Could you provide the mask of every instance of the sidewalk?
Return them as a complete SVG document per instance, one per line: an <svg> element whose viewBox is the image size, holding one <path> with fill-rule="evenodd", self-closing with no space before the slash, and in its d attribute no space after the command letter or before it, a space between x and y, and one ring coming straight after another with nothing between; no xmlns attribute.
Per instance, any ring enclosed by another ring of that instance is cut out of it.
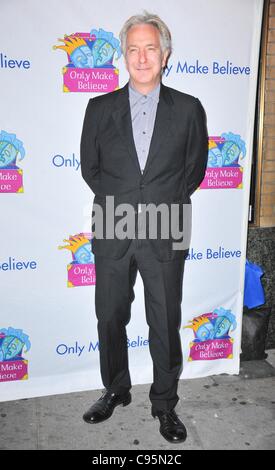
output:
<svg viewBox="0 0 275 470"><path fill-rule="evenodd" d="M179 395L181 399L177 406L176 410L188 429L188 437L185 443L177 445L170 444L158 433L159 421L152 418L150 412L150 403L148 397L150 385L137 385L132 388L132 402L129 406L116 408L112 417L101 424L91 425L84 423L81 416L87 408L101 396L101 391L94 391L20 400L0 403L0 450L20 449L97 450L201 450L218 449L222 450L239 449L247 450L262 449L275 449L275 350L267 350L267 360L242 362L239 376L218 375L200 379L181 380L179 386Z"/></svg>

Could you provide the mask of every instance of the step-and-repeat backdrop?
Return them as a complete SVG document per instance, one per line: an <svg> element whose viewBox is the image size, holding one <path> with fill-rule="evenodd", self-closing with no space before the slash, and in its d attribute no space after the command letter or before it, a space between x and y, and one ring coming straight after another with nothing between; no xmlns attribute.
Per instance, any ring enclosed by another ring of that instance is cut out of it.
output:
<svg viewBox="0 0 275 470"><path fill-rule="evenodd" d="M0 316L0 400L6 400L102 388L99 367L99 348L94 303L96 275L91 245L91 212L93 195L81 177L79 147L85 109L90 97L109 92L126 84L128 78L120 48L119 31L128 17L145 9L158 14L170 27L173 40L173 51L163 81L167 85L198 97L205 108L208 120L209 142L208 166L204 180L193 196L193 228L190 252L185 269L181 333L184 362L182 378L191 378L223 373L236 374L239 370L244 275L253 128L263 0L142 0L136 9L131 0L106 1L101 6L90 0L1 0L0 59L0 205L1 209L0 262L1 310ZM132 309L132 319L127 329L129 358L133 384L150 383L152 379L152 365L148 344L148 328L145 318L142 280L138 276L135 288L136 297Z"/></svg>

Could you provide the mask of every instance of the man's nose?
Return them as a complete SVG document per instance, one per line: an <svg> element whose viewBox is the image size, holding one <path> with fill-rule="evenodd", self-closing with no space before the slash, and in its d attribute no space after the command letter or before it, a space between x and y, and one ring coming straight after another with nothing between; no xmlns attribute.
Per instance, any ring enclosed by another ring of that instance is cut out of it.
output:
<svg viewBox="0 0 275 470"><path fill-rule="evenodd" d="M146 62L146 52L142 50L140 50L139 53L139 59L140 63L142 63Z"/></svg>

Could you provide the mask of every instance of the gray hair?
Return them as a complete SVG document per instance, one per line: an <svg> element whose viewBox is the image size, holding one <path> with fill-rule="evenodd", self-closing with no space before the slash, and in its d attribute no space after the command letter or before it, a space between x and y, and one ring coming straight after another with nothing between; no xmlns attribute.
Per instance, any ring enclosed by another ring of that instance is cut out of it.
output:
<svg viewBox="0 0 275 470"><path fill-rule="evenodd" d="M160 34L160 44L162 53L168 52L168 58L172 52L172 47L171 34L166 24L161 20L159 16L155 14L151 14L146 11L142 14L131 16L125 23L119 35L121 43L121 47L124 58L126 55L126 44L127 34L131 27L136 25L143 24L148 24L152 25L157 28Z"/></svg>

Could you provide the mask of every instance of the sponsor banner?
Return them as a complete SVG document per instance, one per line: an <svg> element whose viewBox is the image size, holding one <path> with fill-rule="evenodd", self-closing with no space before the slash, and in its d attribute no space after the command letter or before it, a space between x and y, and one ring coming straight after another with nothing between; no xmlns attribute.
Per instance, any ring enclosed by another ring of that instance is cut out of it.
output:
<svg viewBox="0 0 275 470"><path fill-rule="evenodd" d="M67 356L72 355L78 357L82 356L83 354L90 353L98 353L100 345L98 340L91 341L86 344L81 343L77 340L73 343L68 344L64 343L61 343L56 346L56 351L57 355L62 356ZM147 347L149 344L149 339L145 339L140 335L138 335L134 338L127 338L127 349L133 349Z"/></svg>
<svg viewBox="0 0 275 470"><path fill-rule="evenodd" d="M167 77L171 74L200 75L211 75L215 76L220 75L224 75L228 76L233 75L250 75L251 71L251 67L244 64L238 65L228 60L222 63L215 61L209 64L203 63L198 59L192 61L182 60L173 63L169 62L169 66L165 72L165 74Z"/></svg>
<svg viewBox="0 0 275 470"><path fill-rule="evenodd" d="M29 338L22 330L10 327L7 329L0 329L0 382L5 382L27 380L28 378L28 361L23 357L24 351L27 352L31 346Z"/></svg>
<svg viewBox="0 0 275 470"><path fill-rule="evenodd" d="M22 193L23 191L23 170L21 169L4 169L0 170L0 192L3 193Z"/></svg>
<svg viewBox="0 0 275 470"><path fill-rule="evenodd" d="M121 55L120 44L111 32L104 31L101 27L100 30L92 29L90 33L77 33L66 36L62 39L63 45L57 45L53 48L62 50L67 53L68 64L63 67L63 92L90 92L103 93L111 92L119 87L119 70L113 64L115 53L118 59Z"/></svg>
<svg viewBox="0 0 275 470"><path fill-rule="evenodd" d="M237 326L236 317L231 311L221 307L214 310L213 312L204 314L194 318L185 328L191 328L194 334L194 339L190 344L190 352L188 360L191 361L214 360L221 359L233 359L233 339L230 335L231 331L235 330Z"/></svg>
<svg viewBox="0 0 275 470"><path fill-rule="evenodd" d="M239 135L231 133L223 133L220 137L209 137L209 143L208 162L205 176L203 181L200 186L201 189L241 189L243 180L243 168L244 158L246 154L246 147L244 142Z"/></svg>
<svg viewBox="0 0 275 470"><path fill-rule="evenodd" d="M21 141L15 135L2 130L0 133L0 193L23 193L23 170L17 166L17 160L21 161L25 155L25 150Z"/></svg>
<svg viewBox="0 0 275 470"><path fill-rule="evenodd" d="M92 238L92 234L82 233L72 236L70 236L68 240L63 240L69 244L63 246L59 246L59 249L66 249L72 252L72 261L67 267L68 275L67 286L69 287L86 286L95 285L96 281L96 277L94 260L94 256L91 250Z"/></svg>
<svg viewBox="0 0 275 470"><path fill-rule="evenodd" d="M91 1L83 0L73 16L67 0L41 2L38 10L35 0L28 0L28 10L21 0L5 2L3 18L12 18L16 35L10 35L10 22L2 21L0 33L0 75L2 124L0 128L0 202L1 220L0 243L1 320L0 331L0 401L101 388L95 297L97 291L95 258L91 249L93 241L91 219L94 195L81 177L79 146L84 115L89 100L124 86L130 78L125 66L119 32L126 19L136 13L131 0L112 4L107 0L102 8L94 8L91 15ZM243 291L254 121L263 0L220 0L218 9L216 0L170 1L168 10L166 0L157 0L154 10L171 28L173 51L162 77L164 85L199 98L206 112L209 143L207 168L203 181L192 196L192 232L189 253L186 260L183 284L182 319L180 330L184 362L181 378L203 377L221 373L238 374L242 325ZM131 309L131 320L127 325L127 343L132 384L151 383L153 374L145 309L142 277L138 273L134 287L135 297ZM97 142L98 148L108 139L114 139L113 130L105 127ZM151 12L151 2L144 0L143 8ZM173 121L172 131L183 123ZM104 296L116 295L107 288ZM110 282L116 274L110 271Z"/></svg>
<svg viewBox="0 0 275 470"><path fill-rule="evenodd" d="M30 61L26 59L21 58L17 58L11 57L6 54L2 52L0 52L0 68L3 69L26 69L24 70L30 69L31 65Z"/></svg>
<svg viewBox="0 0 275 470"><path fill-rule="evenodd" d="M65 92L109 92L113 91L118 88L118 77L119 73L118 69L114 69L109 72L106 72L106 69L101 68L91 72L89 69L84 69L79 72L66 67L63 69L64 89Z"/></svg>
<svg viewBox="0 0 275 470"><path fill-rule="evenodd" d="M28 361L26 360L23 360L19 361L0 362L0 382L9 381L24 380L28 379Z"/></svg>

